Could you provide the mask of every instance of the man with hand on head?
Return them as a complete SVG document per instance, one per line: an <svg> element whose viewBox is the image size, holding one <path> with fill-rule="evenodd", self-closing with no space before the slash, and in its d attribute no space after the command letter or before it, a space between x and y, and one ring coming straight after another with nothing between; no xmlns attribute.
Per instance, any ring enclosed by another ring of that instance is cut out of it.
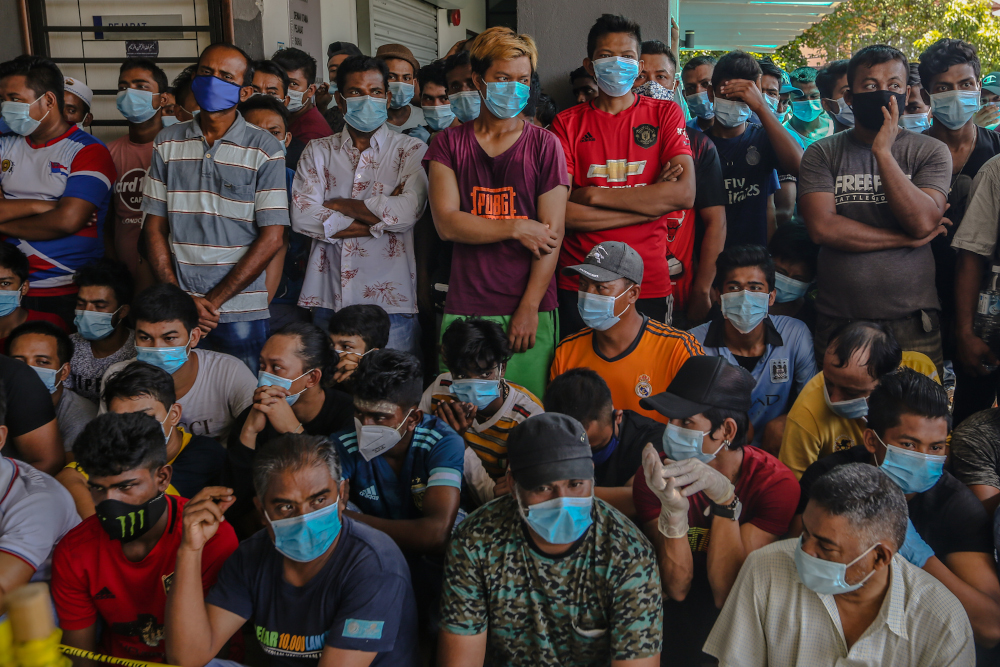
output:
<svg viewBox="0 0 1000 667"><path fill-rule="evenodd" d="M275 51L270 60L285 70L289 79L289 87L287 94L289 98L288 109L292 115L291 133L307 145L310 140L331 136L333 131L316 106L314 100L317 89L316 77L317 73L317 62L311 55L297 48L289 48Z"/></svg>
<svg viewBox="0 0 1000 667"><path fill-rule="evenodd" d="M458 527L450 543L445 573L438 652L440 667L468 667L494 663L573 667L600 664L616 667L654 667L659 664L663 621L661 593L651 548L635 526L605 502L594 498L594 466L586 431L578 421L566 415L547 413L530 417L514 429L508 440L510 493L481 508Z"/></svg>

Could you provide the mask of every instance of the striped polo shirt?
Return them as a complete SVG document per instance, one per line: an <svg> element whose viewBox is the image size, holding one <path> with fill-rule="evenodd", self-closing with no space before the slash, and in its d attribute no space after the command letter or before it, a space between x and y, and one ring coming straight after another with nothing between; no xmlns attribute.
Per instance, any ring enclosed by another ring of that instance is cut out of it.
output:
<svg viewBox="0 0 1000 667"><path fill-rule="evenodd" d="M284 156L280 143L266 131L250 124L237 112L236 119L223 136L209 148L197 118L166 128L157 135L143 195L142 210L148 214L168 217L174 266L180 287L193 296L204 296L228 274L258 236L258 226L289 225ZM220 309L220 323L269 318L265 275L263 271L241 292L224 303Z"/></svg>

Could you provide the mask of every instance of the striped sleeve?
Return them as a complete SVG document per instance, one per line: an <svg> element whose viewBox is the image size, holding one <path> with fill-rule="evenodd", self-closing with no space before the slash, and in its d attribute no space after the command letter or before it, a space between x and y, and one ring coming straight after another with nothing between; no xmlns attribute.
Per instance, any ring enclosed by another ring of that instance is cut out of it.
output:
<svg viewBox="0 0 1000 667"><path fill-rule="evenodd" d="M437 429L431 432L440 436L431 448L427 462L429 473L427 486L451 486L455 488L460 488L464 469L465 444L461 436L441 422Z"/></svg>
<svg viewBox="0 0 1000 667"><path fill-rule="evenodd" d="M461 487L462 472L449 467L438 467L430 470L427 486L428 488L436 486L449 486L460 489Z"/></svg>
<svg viewBox="0 0 1000 667"><path fill-rule="evenodd" d="M283 157L277 155L266 160L257 170L254 209L257 227L276 225L288 226L290 224L288 211L285 163Z"/></svg>
<svg viewBox="0 0 1000 667"><path fill-rule="evenodd" d="M71 164L69 174L64 192L62 196L78 198L99 206L103 203L117 177L117 173L111 156L106 146L95 142L84 147L76 153Z"/></svg>
<svg viewBox="0 0 1000 667"><path fill-rule="evenodd" d="M167 206L166 167L161 151L162 143L157 143L154 148L150 165L145 182L141 210L150 215L166 217L168 213Z"/></svg>

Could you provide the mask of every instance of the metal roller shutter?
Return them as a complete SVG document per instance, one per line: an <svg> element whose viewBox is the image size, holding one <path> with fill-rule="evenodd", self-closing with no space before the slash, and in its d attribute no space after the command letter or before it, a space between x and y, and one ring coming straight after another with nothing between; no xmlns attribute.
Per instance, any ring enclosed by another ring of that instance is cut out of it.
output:
<svg viewBox="0 0 1000 667"><path fill-rule="evenodd" d="M371 0L372 52L383 44L398 43L408 47L422 66L438 58L437 8L419 0Z"/></svg>

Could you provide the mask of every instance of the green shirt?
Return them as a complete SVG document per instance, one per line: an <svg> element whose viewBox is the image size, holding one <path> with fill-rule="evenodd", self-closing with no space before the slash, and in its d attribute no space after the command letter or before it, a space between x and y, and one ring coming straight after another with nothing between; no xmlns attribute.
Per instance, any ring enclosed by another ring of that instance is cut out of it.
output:
<svg viewBox="0 0 1000 667"><path fill-rule="evenodd" d="M441 628L454 634L471 635L488 632L487 664L547 667L607 666L612 660L632 660L657 655L661 649L663 619L660 580L651 544L627 518L599 499L594 499L593 524L568 553L558 557L544 556L532 543L513 496L505 495L480 508L459 525L451 540L444 575Z"/></svg>

